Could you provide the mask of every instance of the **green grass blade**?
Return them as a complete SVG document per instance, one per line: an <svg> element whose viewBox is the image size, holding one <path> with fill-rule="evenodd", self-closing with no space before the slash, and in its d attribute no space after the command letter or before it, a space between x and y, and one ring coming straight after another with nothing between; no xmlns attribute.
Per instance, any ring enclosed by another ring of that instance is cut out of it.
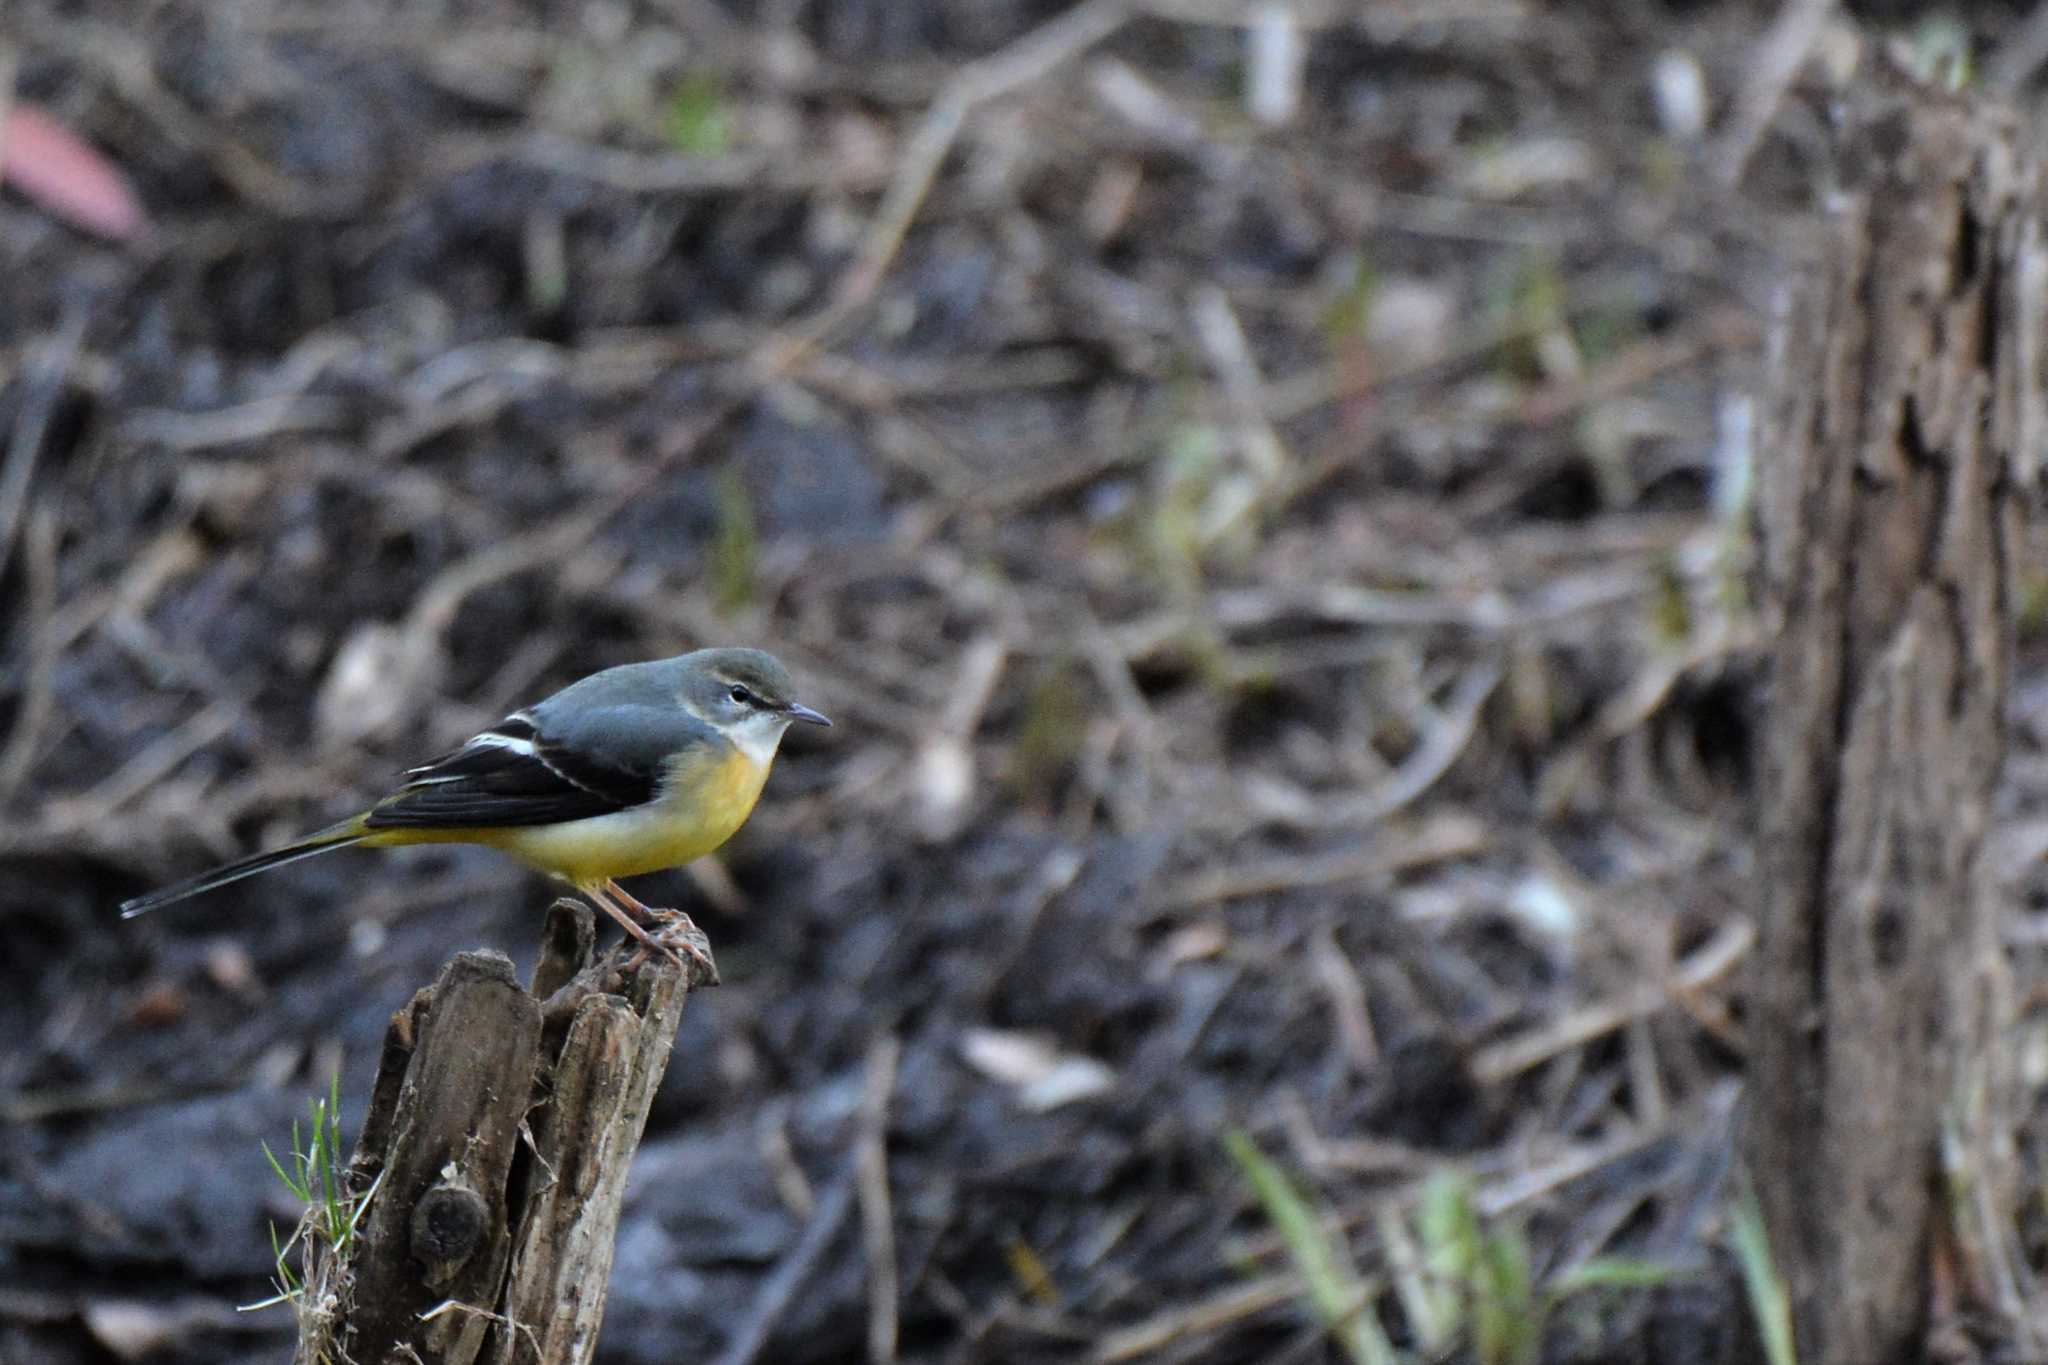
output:
<svg viewBox="0 0 2048 1365"><path fill-rule="evenodd" d="M1798 1365L1788 1291L1776 1269L1762 1212L1746 1170L1738 1176L1738 1190L1731 1213L1730 1227L1734 1250L1770 1365Z"/></svg>
<svg viewBox="0 0 2048 1365"><path fill-rule="evenodd" d="M1583 1291L1599 1289L1649 1289L1663 1286L1675 1278L1670 1268L1651 1261L1618 1256L1594 1258L1550 1280L1546 1288L1554 1298L1561 1299Z"/></svg>
<svg viewBox="0 0 2048 1365"><path fill-rule="evenodd" d="M1543 1324L1534 1289L1534 1282L1526 1236L1520 1227L1510 1225L1483 1239L1473 1287L1475 1350L1483 1365L1521 1365L1534 1360L1540 1347Z"/></svg>
<svg viewBox="0 0 2048 1365"><path fill-rule="evenodd" d="M1358 1365L1398 1365L1396 1354L1379 1323L1361 1280L1311 1207L1280 1168L1262 1154L1242 1130L1225 1134L1225 1148L1239 1167L1286 1246L1307 1287L1309 1303L1316 1317Z"/></svg>
<svg viewBox="0 0 2048 1365"><path fill-rule="evenodd" d="M1425 1357L1434 1358L1447 1351L1455 1338L1458 1326L1456 1297L1432 1282L1421 1251L1402 1211L1388 1204L1377 1209L1375 1220L1398 1302L1418 1346Z"/></svg>
<svg viewBox="0 0 2048 1365"><path fill-rule="evenodd" d="M265 1143L260 1143L262 1151L272 1170L280 1181L294 1197L303 1202L310 1202L310 1191L300 1182L295 1180Z"/></svg>

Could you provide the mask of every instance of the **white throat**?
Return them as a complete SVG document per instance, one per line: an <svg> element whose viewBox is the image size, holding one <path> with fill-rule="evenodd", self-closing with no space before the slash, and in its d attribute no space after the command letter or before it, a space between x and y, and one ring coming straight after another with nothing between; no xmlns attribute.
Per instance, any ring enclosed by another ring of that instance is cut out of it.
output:
<svg viewBox="0 0 2048 1365"><path fill-rule="evenodd" d="M765 712L752 714L728 731L729 739L756 765L767 765L775 757L780 741L790 722L786 716Z"/></svg>

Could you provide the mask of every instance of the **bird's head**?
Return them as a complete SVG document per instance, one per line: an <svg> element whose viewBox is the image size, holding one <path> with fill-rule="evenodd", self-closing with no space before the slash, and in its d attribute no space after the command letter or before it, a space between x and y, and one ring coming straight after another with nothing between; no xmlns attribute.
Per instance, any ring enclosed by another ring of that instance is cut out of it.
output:
<svg viewBox="0 0 2048 1365"><path fill-rule="evenodd" d="M794 721L829 727L832 722L819 712L794 700L794 684L786 668L770 654L753 648L715 648L684 655L681 687L683 704L761 762L772 756L784 731Z"/></svg>

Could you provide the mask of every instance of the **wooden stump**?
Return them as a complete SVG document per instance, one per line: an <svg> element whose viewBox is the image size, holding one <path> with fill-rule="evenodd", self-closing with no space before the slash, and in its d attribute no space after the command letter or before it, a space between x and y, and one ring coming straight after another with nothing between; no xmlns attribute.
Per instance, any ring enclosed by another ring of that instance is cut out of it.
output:
<svg viewBox="0 0 2048 1365"><path fill-rule="evenodd" d="M591 964L595 933L590 908L566 899L551 907L532 984L522 989L507 958L495 953L460 954L393 1019L348 1181L356 1195L374 1189L348 1254L307 1290L301 1305L300 1365L347 1360L363 1365L581 1365L593 1352L604 1303L626 1172L668 1058L689 984L676 964L655 960L623 978L614 961Z"/></svg>
<svg viewBox="0 0 2048 1365"><path fill-rule="evenodd" d="M1792 1292L1800 1360L1848 1363L1917 1358L1941 1271L1996 1305L1996 1266L2011 1243L2011 1140L1997 1058L2013 1005L1980 855L2001 770L2013 642L2012 586L2021 496L2034 486L2042 437L2044 282L2048 282L2039 173L2015 123L1883 69L1846 103L1839 149L1846 190L1831 209L1818 268L1789 291L1768 355L1772 388L1759 460L1760 596L1772 638L1770 691L1761 726L1760 944L1751 1007L1753 1050L1748 1155L1780 1266Z"/></svg>

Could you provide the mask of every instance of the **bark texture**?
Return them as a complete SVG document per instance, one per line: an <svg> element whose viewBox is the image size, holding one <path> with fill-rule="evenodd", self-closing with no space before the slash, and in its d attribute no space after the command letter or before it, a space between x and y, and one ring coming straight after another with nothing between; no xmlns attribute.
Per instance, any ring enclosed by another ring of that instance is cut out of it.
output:
<svg viewBox="0 0 2048 1365"><path fill-rule="evenodd" d="M348 1176L353 1191L373 1190L351 1249L302 1303L298 1363L354 1361L361 1365L578 1365L591 1359L602 1314L625 1178L667 1060L689 984L676 964L656 960L623 977L613 962L591 965L595 934L589 907L563 900L551 910L532 984L521 988L506 957L492 953L462 953L392 1018L372 1099Z"/></svg>
<svg viewBox="0 0 2048 1365"><path fill-rule="evenodd" d="M2004 711L2013 651L2011 593L2022 491L2034 485L2042 435L2044 246L2038 173L2012 122L1884 71L1847 102L1838 147L1845 189L1829 215L1818 267L1787 291L1768 357L1771 389L1759 462L1760 596L1772 637L1770 698L1762 719L1760 885L1749 1161L1793 1302L1801 1361L1859 1363L1913 1358L1931 1322L1931 1255L1960 1256L1966 1281L1990 1298L2009 1233L2011 1150L1997 1053L2012 1005L1981 854L2005 745Z"/></svg>

